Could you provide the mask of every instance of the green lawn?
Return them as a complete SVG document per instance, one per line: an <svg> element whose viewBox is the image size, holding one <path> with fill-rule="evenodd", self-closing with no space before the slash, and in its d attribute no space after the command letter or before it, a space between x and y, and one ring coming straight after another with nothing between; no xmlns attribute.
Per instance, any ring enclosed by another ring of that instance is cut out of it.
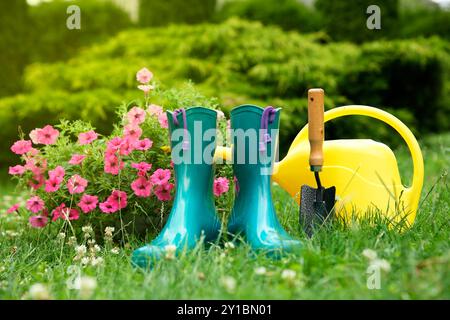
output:
<svg viewBox="0 0 450 320"><path fill-rule="evenodd" d="M371 225L361 223L346 229L336 223L321 230L311 239L305 238L299 231L297 220L297 207L281 189L275 187L274 198L281 221L288 231L303 240L305 248L301 256L288 256L281 260L273 261L261 255L252 255L244 244L238 245L234 248L225 248L223 241L205 249L201 246L189 254L173 260L163 260L150 272L143 272L132 268L129 259L132 249L142 244L133 241L117 254L111 253L110 248L103 248L95 255L104 258L104 263L96 267L91 266L81 269L82 275L95 278L97 285L91 297L95 299L239 299L382 299L399 299L450 298L450 195L447 177L450 160L450 133L433 137L421 141L425 162L426 174L421 206L414 227L403 234L390 230L382 222ZM3 208L0 218L0 299L15 299L26 298L33 294L27 293L32 285L40 283L47 287L48 293L54 299L80 298L80 291L67 287L67 280L73 279L69 267L80 263L74 260L75 252L73 247L57 239L58 230L35 230L26 226L26 221L13 215L5 215ZM374 250L384 267L381 273L380 289L368 289L367 283L369 260L362 252L366 249ZM396 151L401 171L407 181L410 176L411 165L406 149ZM4 194L12 194L14 189L5 184L0 190ZM12 200L4 196L1 206L6 207ZM254 271L261 267L267 268L264 275ZM82 292L87 298L90 293Z"/></svg>

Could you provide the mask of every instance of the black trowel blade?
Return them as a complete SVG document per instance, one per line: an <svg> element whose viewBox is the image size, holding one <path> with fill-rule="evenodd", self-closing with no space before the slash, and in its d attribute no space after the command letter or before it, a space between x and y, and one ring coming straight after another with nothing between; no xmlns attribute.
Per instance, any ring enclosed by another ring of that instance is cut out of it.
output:
<svg viewBox="0 0 450 320"><path fill-rule="evenodd" d="M334 187L317 189L306 185L301 186L300 217L300 223L308 236L312 236L313 230L316 225L320 225L332 215L335 203L336 188Z"/></svg>

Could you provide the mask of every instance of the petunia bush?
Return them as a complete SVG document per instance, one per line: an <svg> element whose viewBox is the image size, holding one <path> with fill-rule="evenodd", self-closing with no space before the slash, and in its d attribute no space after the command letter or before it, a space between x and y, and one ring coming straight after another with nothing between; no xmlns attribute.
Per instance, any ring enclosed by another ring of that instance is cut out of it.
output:
<svg viewBox="0 0 450 320"><path fill-rule="evenodd" d="M33 129L29 134L21 133L20 139L11 146L11 151L20 157L22 163L9 167L9 174L17 180L19 189L29 190L27 199L23 205L17 203L7 210L9 214L18 214L26 216L31 227L38 228L68 228L75 234L80 233L82 226L89 225L100 232L107 226L115 226L120 232L118 238L124 240L126 235L132 233L139 237L147 233L154 234L163 226L165 218L170 211L174 194L174 174L170 154L167 117L163 107L152 103L153 98L166 101L171 109L199 104L216 109L214 100L209 100L199 95L184 94L172 89L164 90L159 88L150 70L143 68L136 73L137 88L143 92L145 98L122 104L117 110L119 122L114 124L111 135L106 136L99 134L89 122L79 120L73 121L62 120L58 125ZM213 190L220 212L227 213L231 197L230 184L231 169L225 164L218 168ZM226 138L227 121L222 112L218 111L218 128Z"/></svg>

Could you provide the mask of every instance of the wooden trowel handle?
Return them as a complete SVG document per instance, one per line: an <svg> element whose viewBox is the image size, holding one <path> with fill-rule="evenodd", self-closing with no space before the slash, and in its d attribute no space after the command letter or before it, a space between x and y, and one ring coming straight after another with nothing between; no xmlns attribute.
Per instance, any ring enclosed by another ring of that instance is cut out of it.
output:
<svg viewBox="0 0 450 320"><path fill-rule="evenodd" d="M324 90L319 88L316 88L308 90L308 135L310 146L310 152L309 163L312 171L321 171L323 163L323 152L324 130Z"/></svg>

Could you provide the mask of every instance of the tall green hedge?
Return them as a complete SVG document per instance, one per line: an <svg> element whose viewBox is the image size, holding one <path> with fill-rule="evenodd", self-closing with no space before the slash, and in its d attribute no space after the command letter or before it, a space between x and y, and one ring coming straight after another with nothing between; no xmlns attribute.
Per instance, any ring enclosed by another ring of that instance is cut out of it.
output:
<svg viewBox="0 0 450 320"><path fill-rule="evenodd" d="M160 26L175 23L195 24L210 20L214 13L216 8L216 4L217 0L139 0L139 23L143 26Z"/></svg>
<svg viewBox="0 0 450 320"><path fill-rule="evenodd" d="M217 14L217 19L221 20L225 20L231 17L237 17L250 20L260 21L267 25L277 25L286 30L296 30L302 32L312 32L320 30L323 25L323 19L319 11L296 0L233 0L226 1Z"/></svg>
<svg viewBox="0 0 450 320"><path fill-rule="evenodd" d="M351 41L359 43L366 41L384 38L390 38L396 34L398 26L397 22L399 14L399 0L354 0L350 1L344 0L316 0L315 4L318 10L323 14L326 32L335 40L342 41ZM381 15L381 29L369 30L366 25L366 21L370 15L365 12L370 5L376 5L380 7Z"/></svg>
<svg viewBox="0 0 450 320"><path fill-rule="evenodd" d="M84 47L103 40L132 25L128 15L122 10L109 1L89 0L63 1L58 0L50 2L43 2L36 6L30 6L31 27L29 30L34 34L34 40L30 44L29 53L32 61L52 61L63 60L72 57ZM81 29L69 30L66 26L66 21L69 16L66 12L67 7L72 4L79 5L81 14Z"/></svg>
<svg viewBox="0 0 450 320"><path fill-rule="evenodd" d="M447 42L437 38L411 41L382 41L365 44L361 47L348 43L322 43L321 34L301 35L294 32L285 32L276 27L265 27L259 23L233 19L221 24L204 24L189 26L174 25L166 27L124 31L104 43L93 46L67 62L35 64L27 68L25 79L27 94L0 100L0 127L9 129L0 131L1 150L6 150L17 134L17 127L20 123L30 128L43 125L46 120L55 120L60 116L74 119L78 115L107 131L112 111L121 101L137 95L135 72L143 66L149 67L164 86L177 87L187 79L192 79L201 93L211 96L217 96L226 110L243 103L254 103L262 106L273 105L283 107L280 140L281 151L286 151L294 137L307 120L307 90L312 87L324 87L326 94L326 108L353 103L372 105L391 111L420 134L432 129L431 119L439 119L437 129L448 130L447 112L450 86L449 67L450 48ZM393 134L384 127L376 126L368 119L327 126L327 137L364 137L381 138L388 143Z"/></svg>
<svg viewBox="0 0 450 320"><path fill-rule="evenodd" d="M0 96L3 96L15 93L21 90L22 84L21 78L23 70L27 63L28 59L27 55L28 51L27 44L31 39L29 36L29 21L26 0L17 0L13 1L0 1Z"/></svg>

